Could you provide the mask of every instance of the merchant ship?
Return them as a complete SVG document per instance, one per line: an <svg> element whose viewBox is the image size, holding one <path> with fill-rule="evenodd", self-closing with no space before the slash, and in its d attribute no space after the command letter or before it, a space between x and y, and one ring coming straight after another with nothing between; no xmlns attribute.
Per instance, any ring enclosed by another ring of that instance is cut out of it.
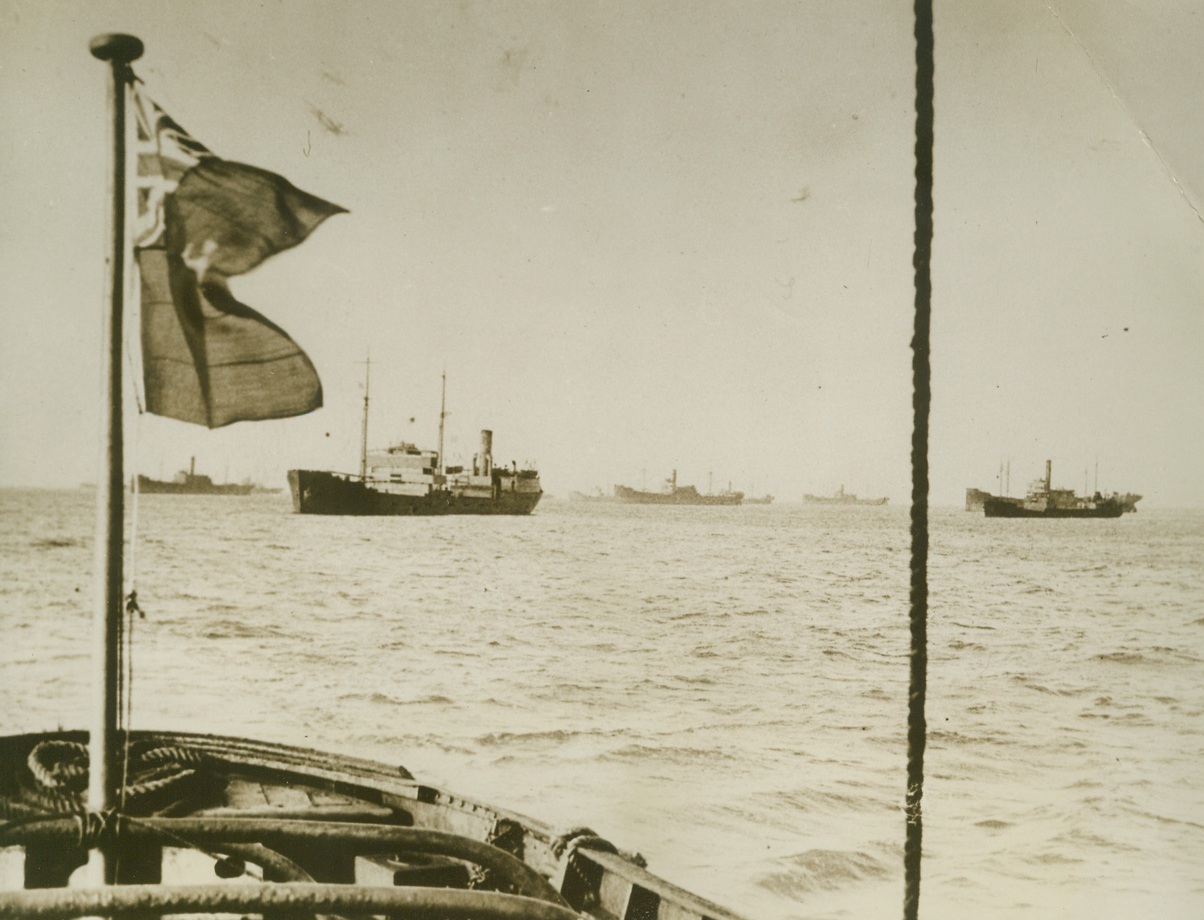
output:
<svg viewBox="0 0 1204 920"><path fill-rule="evenodd" d="M305 514L346 515L483 515L487 514L518 515L532 513L543 493L536 469L494 465L491 430L480 431L480 448L470 468L444 465L443 434L446 376L441 406L438 449L424 449L405 441L379 450L367 451L368 381L366 374L362 444L359 474L296 469L288 471L288 479L295 512Z"/></svg>
<svg viewBox="0 0 1204 920"><path fill-rule="evenodd" d="M846 492L842 484L834 496L819 496L808 493L804 495L804 501L808 503L851 505L885 505L888 501L888 497L867 499L860 498L854 494Z"/></svg>
<svg viewBox="0 0 1204 920"><path fill-rule="evenodd" d="M144 475L138 475L136 489L143 494L214 495L249 495L258 488L252 482L215 484L209 476L195 473L195 457L191 457L188 471L181 471L170 481L156 480Z"/></svg>
<svg viewBox="0 0 1204 920"><path fill-rule="evenodd" d="M1044 479L1035 480L1030 486L1028 495L1023 499L1006 498L997 496L986 496L983 500L983 509L985 517L1031 518L1119 518L1127 509L1135 507L1135 501L1122 501L1121 497L1115 494L1106 496L1097 491L1090 497L1078 497L1072 489L1053 489L1051 483L1052 463L1047 459Z"/></svg>
<svg viewBox="0 0 1204 920"><path fill-rule="evenodd" d="M693 486L677 486L677 471L674 470L661 491L653 492L638 490L622 485L614 485L614 495L617 500L628 503L643 504L691 505L740 505L744 498L742 492L728 490L720 493L702 494Z"/></svg>

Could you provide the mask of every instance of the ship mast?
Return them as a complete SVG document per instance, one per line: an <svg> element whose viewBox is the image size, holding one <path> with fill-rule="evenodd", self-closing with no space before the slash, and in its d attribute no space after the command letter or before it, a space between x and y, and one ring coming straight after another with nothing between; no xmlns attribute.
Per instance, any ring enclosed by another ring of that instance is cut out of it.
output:
<svg viewBox="0 0 1204 920"><path fill-rule="evenodd" d="M365 369L364 403L362 425L361 448L359 475L361 480L367 480L367 452L369 409L370 359L370 351L364 363Z"/></svg>
<svg viewBox="0 0 1204 920"><path fill-rule="evenodd" d="M118 806L120 777L117 760L118 724L121 707L120 693L119 651L122 640L123 584L123 466L122 363L124 288L126 244L126 116L125 107L127 88L133 77L129 64L143 55L143 43L133 35L105 34L93 38L88 47L95 58L110 63L112 77L108 95L112 129L110 256L107 262L108 299L103 322L102 423L97 498L94 616L96 704L89 736L89 777L86 804L90 812L106 812ZM106 881L112 880L113 868L106 857L103 862Z"/></svg>
<svg viewBox="0 0 1204 920"><path fill-rule="evenodd" d="M446 396L446 370L444 369L442 376L441 404L439 420L437 470L440 477L445 476L444 449L444 433L446 410L445 412Z"/></svg>

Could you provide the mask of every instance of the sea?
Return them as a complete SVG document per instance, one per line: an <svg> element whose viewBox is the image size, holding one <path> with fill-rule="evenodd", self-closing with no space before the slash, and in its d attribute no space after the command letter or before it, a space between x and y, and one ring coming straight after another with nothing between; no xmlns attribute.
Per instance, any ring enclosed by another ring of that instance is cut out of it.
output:
<svg viewBox="0 0 1204 920"><path fill-rule="evenodd" d="M734 507L655 507L546 499L530 517L356 518L294 515L287 494L241 496L143 496L127 516L131 577L143 615L133 625L132 725L248 736L401 763L424 781L567 828L584 826L647 859L651 870L752 920L894 917L902 914L909 633L909 518L907 508L792 504ZM999 521L953 507L930 510L927 719L920 916L924 918L1204 918L1204 511L1148 508L1112 521ZM95 495L89 491L0 491L0 733L86 726L92 695L90 653Z"/></svg>

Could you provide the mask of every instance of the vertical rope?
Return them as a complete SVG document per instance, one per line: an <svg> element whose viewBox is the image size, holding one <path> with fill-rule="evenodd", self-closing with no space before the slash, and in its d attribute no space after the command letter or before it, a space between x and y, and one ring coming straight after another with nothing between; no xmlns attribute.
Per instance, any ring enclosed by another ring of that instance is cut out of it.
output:
<svg viewBox="0 0 1204 920"><path fill-rule="evenodd" d="M129 782L130 736L132 717L134 623L137 616L144 616L138 604L137 596L140 493L139 477L142 418L145 412L140 385L142 377L129 336L125 341L130 385L136 408L133 436L129 451L132 471L129 496L130 514L130 531L128 541L125 602L126 622L124 641L124 658L121 721L124 743L120 808L124 812L126 791ZM141 328L141 295L140 272L136 257L128 261L127 291L131 293L127 298L130 328ZM129 74L129 86L142 81L131 70ZM131 203L137 212L138 203L135 198Z"/></svg>
<svg viewBox="0 0 1204 920"><path fill-rule="evenodd" d="M911 920L918 918L921 867L923 766L926 738L925 706L927 661L927 575L928 533L927 508L929 484L928 455L928 432L931 397L930 338L931 300L931 254L933 231L933 149L934 45L932 0L915 0L916 79L914 280L915 292L913 351L913 415L912 466L910 621L911 634L907 764L904 919Z"/></svg>

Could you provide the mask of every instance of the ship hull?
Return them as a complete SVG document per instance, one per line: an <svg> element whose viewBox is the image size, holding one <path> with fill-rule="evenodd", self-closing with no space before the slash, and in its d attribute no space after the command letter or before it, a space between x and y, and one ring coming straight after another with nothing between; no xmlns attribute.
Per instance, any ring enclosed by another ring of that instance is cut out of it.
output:
<svg viewBox="0 0 1204 920"><path fill-rule="evenodd" d="M679 490L672 492L645 492L623 486L615 485L615 498L622 502L640 504L692 506L706 505L713 506L729 506L740 505L744 499L741 493L735 493L712 495L703 495L692 490Z"/></svg>
<svg viewBox="0 0 1204 920"><path fill-rule="evenodd" d="M189 482L178 482L154 480L139 474L137 488L141 494L206 495L233 495L242 496L250 494L256 487L252 484L220 484Z"/></svg>
<svg viewBox="0 0 1204 920"><path fill-rule="evenodd" d="M1000 499L993 496L984 500L983 509L985 517L1003 518L1092 519L1119 518L1124 512L1124 506L1119 502L1110 500L1073 507L1036 507L1026 505L1013 499Z"/></svg>
<svg viewBox="0 0 1204 920"><path fill-rule="evenodd" d="M811 504L838 505L868 505L879 506L888 504L889 498L871 499L861 499L857 498L817 496L809 494L804 495L804 502Z"/></svg>
<svg viewBox="0 0 1204 920"><path fill-rule="evenodd" d="M390 492L354 477L326 471L292 470L287 474L295 512L305 514L378 516L501 515L525 515L533 511L543 494L537 483L534 488L469 490L433 488L419 495Z"/></svg>

